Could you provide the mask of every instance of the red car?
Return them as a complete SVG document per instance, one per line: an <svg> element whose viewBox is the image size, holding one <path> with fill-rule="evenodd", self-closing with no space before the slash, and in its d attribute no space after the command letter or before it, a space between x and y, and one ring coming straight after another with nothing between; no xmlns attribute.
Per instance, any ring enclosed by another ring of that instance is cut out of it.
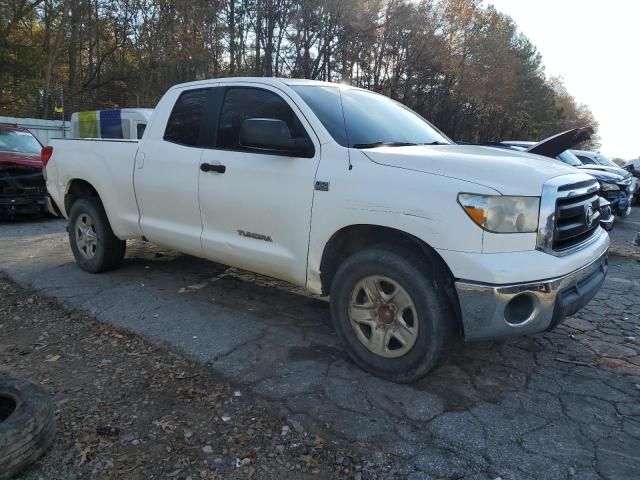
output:
<svg viewBox="0 0 640 480"><path fill-rule="evenodd" d="M47 214L47 202L48 196L43 175L43 165L40 157L42 145L28 130L14 125L0 124L0 218L12 218L17 215L28 214Z"/></svg>

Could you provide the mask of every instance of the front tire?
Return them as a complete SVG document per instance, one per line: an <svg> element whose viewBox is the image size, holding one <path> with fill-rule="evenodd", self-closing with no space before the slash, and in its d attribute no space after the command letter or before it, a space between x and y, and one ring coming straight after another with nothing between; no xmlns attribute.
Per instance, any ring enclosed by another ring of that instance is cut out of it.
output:
<svg viewBox="0 0 640 480"><path fill-rule="evenodd" d="M455 320L445 290L446 276L436 264L427 260L424 255L408 250L390 247L372 248L356 253L343 262L336 273L331 288L331 309L334 326L347 348L348 353L357 365L375 375L396 382L405 383L412 382L426 375L436 364L455 336Z"/></svg>
<svg viewBox="0 0 640 480"><path fill-rule="evenodd" d="M91 197L80 199L74 202L70 212L68 232L72 252L79 267L87 272L94 273L104 272L118 268L123 263L126 247L126 242L119 239L113 233L103 206L98 198Z"/></svg>

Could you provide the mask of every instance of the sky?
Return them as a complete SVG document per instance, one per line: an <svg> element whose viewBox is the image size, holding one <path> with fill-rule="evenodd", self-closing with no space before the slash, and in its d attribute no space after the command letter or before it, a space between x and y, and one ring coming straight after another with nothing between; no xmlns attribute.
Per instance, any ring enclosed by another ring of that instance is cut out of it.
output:
<svg viewBox="0 0 640 480"><path fill-rule="evenodd" d="M518 27L536 46L542 55L547 76L561 76L569 92L578 102L588 104L599 123L599 133L601 140L600 152L612 158L617 157L627 160L640 157L640 0L485 0L485 4L492 4L500 11L512 17Z"/></svg>

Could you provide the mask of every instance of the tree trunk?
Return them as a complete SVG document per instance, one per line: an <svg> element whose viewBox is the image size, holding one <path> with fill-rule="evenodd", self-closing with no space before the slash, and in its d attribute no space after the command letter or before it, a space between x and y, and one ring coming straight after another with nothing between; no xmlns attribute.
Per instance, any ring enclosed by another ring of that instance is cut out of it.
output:
<svg viewBox="0 0 640 480"><path fill-rule="evenodd" d="M229 0L229 56L230 60L229 67L229 72L232 76L235 72L236 58L236 37L235 14L235 0Z"/></svg>

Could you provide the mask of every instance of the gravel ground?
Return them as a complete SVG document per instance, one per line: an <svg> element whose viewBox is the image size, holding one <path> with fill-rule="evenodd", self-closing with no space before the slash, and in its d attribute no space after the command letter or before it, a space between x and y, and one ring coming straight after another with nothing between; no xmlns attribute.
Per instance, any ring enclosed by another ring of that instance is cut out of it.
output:
<svg viewBox="0 0 640 480"><path fill-rule="evenodd" d="M59 432L51 450L21 477L25 480L56 479L106 479L117 478L140 479L172 478L179 479L230 479L381 478L388 469L359 459L357 452L341 450L320 436L306 431L298 422L273 415L273 409L249 394L215 378L210 369L164 348L153 346L134 335L98 322L86 314L64 308L52 300L16 285L4 277L0 277L0 368L41 383L49 390L56 405Z"/></svg>

